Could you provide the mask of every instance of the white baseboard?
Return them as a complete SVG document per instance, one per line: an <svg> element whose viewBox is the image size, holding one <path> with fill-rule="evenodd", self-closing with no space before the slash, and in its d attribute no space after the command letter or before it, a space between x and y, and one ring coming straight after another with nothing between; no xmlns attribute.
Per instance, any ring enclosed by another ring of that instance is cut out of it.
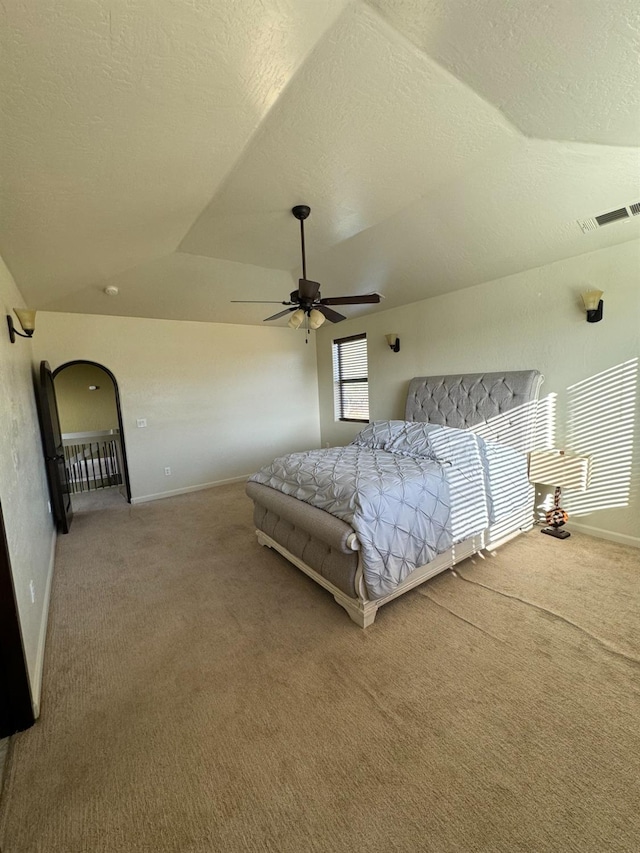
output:
<svg viewBox="0 0 640 853"><path fill-rule="evenodd" d="M569 530L573 530L621 544L630 546L640 548L640 537L631 536L587 525L576 523L570 520L568 526Z"/></svg>
<svg viewBox="0 0 640 853"><path fill-rule="evenodd" d="M237 477L211 482L196 485L174 490L137 497L132 497L131 504L137 504L157 500L220 486L248 480L251 474L247 474Z"/></svg>
<svg viewBox="0 0 640 853"><path fill-rule="evenodd" d="M43 597L43 609L38 642L34 675L31 685L33 714L35 718L39 717L46 640L52 583L54 570L57 533L54 528L52 534L49 563L46 582Z"/></svg>

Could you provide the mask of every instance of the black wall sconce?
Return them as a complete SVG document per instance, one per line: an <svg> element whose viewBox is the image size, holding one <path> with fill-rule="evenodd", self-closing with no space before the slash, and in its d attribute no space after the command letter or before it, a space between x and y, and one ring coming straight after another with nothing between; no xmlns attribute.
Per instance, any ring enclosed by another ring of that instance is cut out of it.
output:
<svg viewBox="0 0 640 853"><path fill-rule="evenodd" d="M602 298L603 292L599 290L592 290L584 292L581 294L587 314L587 322L593 323L602 320L603 316L603 303Z"/></svg>
<svg viewBox="0 0 640 853"><path fill-rule="evenodd" d="M396 353L400 351L400 342L399 337L397 333L386 334L386 340L391 350Z"/></svg>
<svg viewBox="0 0 640 853"><path fill-rule="evenodd" d="M11 343L15 343L16 335L26 338L32 338L35 327L35 319L36 311L29 309L21 309L13 308L14 311L17 316L24 333L19 332L14 326L11 315L7 314L7 321Z"/></svg>

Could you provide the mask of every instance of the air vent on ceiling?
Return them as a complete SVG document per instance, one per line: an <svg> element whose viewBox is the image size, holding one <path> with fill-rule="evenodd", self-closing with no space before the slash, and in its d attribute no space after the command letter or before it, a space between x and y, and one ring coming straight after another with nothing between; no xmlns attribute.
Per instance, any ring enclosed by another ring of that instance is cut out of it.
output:
<svg viewBox="0 0 640 853"><path fill-rule="evenodd" d="M590 218L583 220L578 220L578 224L579 224L583 232L586 233L589 231L595 230L598 228L598 224L594 218Z"/></svg>
<svg viewBox="0 0 640 853"><path fill-rule="evenodd" d="M584 233L595 230L607 224L615 222L628 220L631 216L640 215L640 202L630 205L581 220L576 220Z"/></svg>
<svg viewBox="0 0 640 853"><path fill-rule="evenodd" d="M626 208L621 208L596 216L595 219L600 226L619 220L629 218L629 214Z"/></svg>

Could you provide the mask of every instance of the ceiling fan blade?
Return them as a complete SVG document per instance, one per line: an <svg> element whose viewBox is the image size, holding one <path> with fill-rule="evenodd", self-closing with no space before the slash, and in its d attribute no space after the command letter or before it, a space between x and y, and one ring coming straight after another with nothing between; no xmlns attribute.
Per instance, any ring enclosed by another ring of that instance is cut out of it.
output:
<svg viewBox="0 0 640 853"><path fill-rule="evenodd" d="M263 322L274 320L284 316L292 311L296 310L296 306L288 308L269 317L264 319Z"/></svg>
<svg viewBox="0 0 640 853"><path fill-rule="evenodd" d="M298 292L301 300L305 300L314 301L318 296L320 288L320 283L302 278L299 281L299 285Z"/></svg>
<svg viewBox="0 0 640 853"><path fill-rule="evenodd" d="M372 304L377 304L380 302L381 298L379 294L374 293L360 296L328 297L320 300L321 304L330 305Z"/></svg>
<svg viewBox="0 0 640 853"><path fill-rule="evenodd" d="M277 300L229 300L233 303L258 304L289 304L291 303L283 301Z"/></svg>
<svg viewBox="0 0 640 853"><path fill-rule="evenodd" d="M346 317L331 309L322 304L316 306L319 311L329 320L334 323L336 323L346 319Z"/></svg>

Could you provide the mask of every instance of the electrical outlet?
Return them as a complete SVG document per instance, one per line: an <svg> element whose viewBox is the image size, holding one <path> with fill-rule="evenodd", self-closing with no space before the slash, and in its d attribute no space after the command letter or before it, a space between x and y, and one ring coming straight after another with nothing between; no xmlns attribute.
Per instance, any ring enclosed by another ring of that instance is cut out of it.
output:
<svg viewBox="0 0 640 853"><path fill-rule="evenodd" d="M166 476L170 476L171 474L171 468L169 467L165 467L164 470Z"/></svg>
<svg viewBox="0 0 640 853"><path fill-rule="evenodd" d="M147 420L143 418L139 418L136 422L138 428L146 428L147 426Z"/></svg>
<svg viewBox="0 0 640 853"><path fill-rule="evenodd" d="M31 579L29 583L29 592L30 590L31 603L34 604L35 602L35 585L33 579Z"/></svg>

